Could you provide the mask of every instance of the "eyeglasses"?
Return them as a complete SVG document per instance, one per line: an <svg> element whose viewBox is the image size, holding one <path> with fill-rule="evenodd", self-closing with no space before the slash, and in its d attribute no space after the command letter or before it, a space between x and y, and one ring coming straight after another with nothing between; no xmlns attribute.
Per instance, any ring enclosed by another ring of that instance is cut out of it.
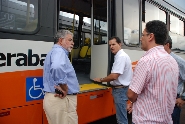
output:
<svg viewBox="0 0 185 124"><path fill-rule="evenodd" d="M142 34L142 37L146 35L147 36L151 33L146 33L148 34Z"/></svg>

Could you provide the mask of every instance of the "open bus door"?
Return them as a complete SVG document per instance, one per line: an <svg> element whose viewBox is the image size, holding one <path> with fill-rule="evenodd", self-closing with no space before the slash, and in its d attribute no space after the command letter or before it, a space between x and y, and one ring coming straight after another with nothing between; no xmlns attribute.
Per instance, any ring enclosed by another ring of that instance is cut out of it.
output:
<svg viewBox="0 0 185 124"><path fill-rule="evenodd" d="M91 30L90 35L91 33L91 62L90 73L89 77L91 81L91 83L89 84L81 84L81 92L83 93L78 95L78 106L79 112L78 110L79 119L79 123L85 123L90 122L104 118L115 114L114 104L112 95L111 88L97 84L92 83L92 81L95 77L106 77L109 72L109 65L110 63L108 57L109 53L108 46L108 23L107 19L108 17L107 13L108 7L108 1L106 0L102 0L101 2L98 0L93 0L91 4L91 15L90 20L91 26ZM85 120L84 116L88 117ZM84 92L89 91L86 93ZM82 89L84 88L85 90Z"/></svg>
<svg viewBox="0 0 185 124"><path fill-rule="evenodd" d="M104 81L105 85L97 84L93 82L93 78L98 77L103 77L107 76L110 70L109 69L110 62L109 58L108 39L109 32L108 31L108 27L110 22L108 22L108 6L109 0L91 0L93 1L73 0L64 1L60 1L59 29L66 29L70 30L74 29L74 44L75 42L74 48L71 54L72 58L72 63L76 72L79 81L80 87L80 94L77 95L77 111L79 120L79 124L87 123L107 117L115 114L115 110L114 105L111 88L107 87Z"/></svg>

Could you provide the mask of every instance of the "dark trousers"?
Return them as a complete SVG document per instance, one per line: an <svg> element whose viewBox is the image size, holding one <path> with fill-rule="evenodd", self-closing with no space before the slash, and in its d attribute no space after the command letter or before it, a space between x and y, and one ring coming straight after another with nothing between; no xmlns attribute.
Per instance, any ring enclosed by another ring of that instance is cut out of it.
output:
<svg viewBox="0 0 185 124"><path fill-rule="evenodd" d="M180 118L181 108L176 105L175 105L172 115L173 124L180 124ZM179 94L178 96L177 94L177 98L180 98Z"/></svg>

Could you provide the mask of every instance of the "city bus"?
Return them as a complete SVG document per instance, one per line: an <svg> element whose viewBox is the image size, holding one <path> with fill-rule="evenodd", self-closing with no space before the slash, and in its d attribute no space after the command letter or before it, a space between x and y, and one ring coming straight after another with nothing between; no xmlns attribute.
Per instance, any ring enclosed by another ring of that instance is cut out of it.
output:
<svg viewBox="0 0 185 124"><path fill-rule="evenodd" d="M69 57L75 69L80 86L80 91L77 97L77 111L79 124L85 124L111 116L116 114L112 94L112 89L108 82L97 83L92 81L94 77L104 77L109 74L114 60L114 55L109 51L108 40L111 36L118 36L122 41L122 47L127 54L129 55L134 66L144 53L140 47L140 39L142 31L145 27L146 22L153 20L160 20L166 23L170 35L173 41L173 51L185 60L185 7L180 6L173 0L1 0L0 3L0 88L0 124L48 124L43 108L43 104L42 104L44 96L43 87L43 73L42 69L46 55L52 47L54 43L56 30L65 29L70 30L74 35L73 39L75 44L73 49Z"/></svg>

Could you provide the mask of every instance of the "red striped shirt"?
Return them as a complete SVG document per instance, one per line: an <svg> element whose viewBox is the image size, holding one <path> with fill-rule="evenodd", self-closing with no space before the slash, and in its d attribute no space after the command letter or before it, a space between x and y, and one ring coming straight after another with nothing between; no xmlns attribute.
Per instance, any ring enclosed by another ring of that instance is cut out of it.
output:
<svg viewBox="0 0 185 124"><path fill-rule="evenodd" d="M137 100L134 104L133 106L132 121L136 124L172 124L171 114L172 114L174 107L176 99L177 92L178 78L178 72L179 72L177 63L176 62L164 49L165 48L161 45L152 48L145 53L143 57L139 60L134 71L134 73L133 78L129 87L132 91L138 94L138 96Z"/></svg>

